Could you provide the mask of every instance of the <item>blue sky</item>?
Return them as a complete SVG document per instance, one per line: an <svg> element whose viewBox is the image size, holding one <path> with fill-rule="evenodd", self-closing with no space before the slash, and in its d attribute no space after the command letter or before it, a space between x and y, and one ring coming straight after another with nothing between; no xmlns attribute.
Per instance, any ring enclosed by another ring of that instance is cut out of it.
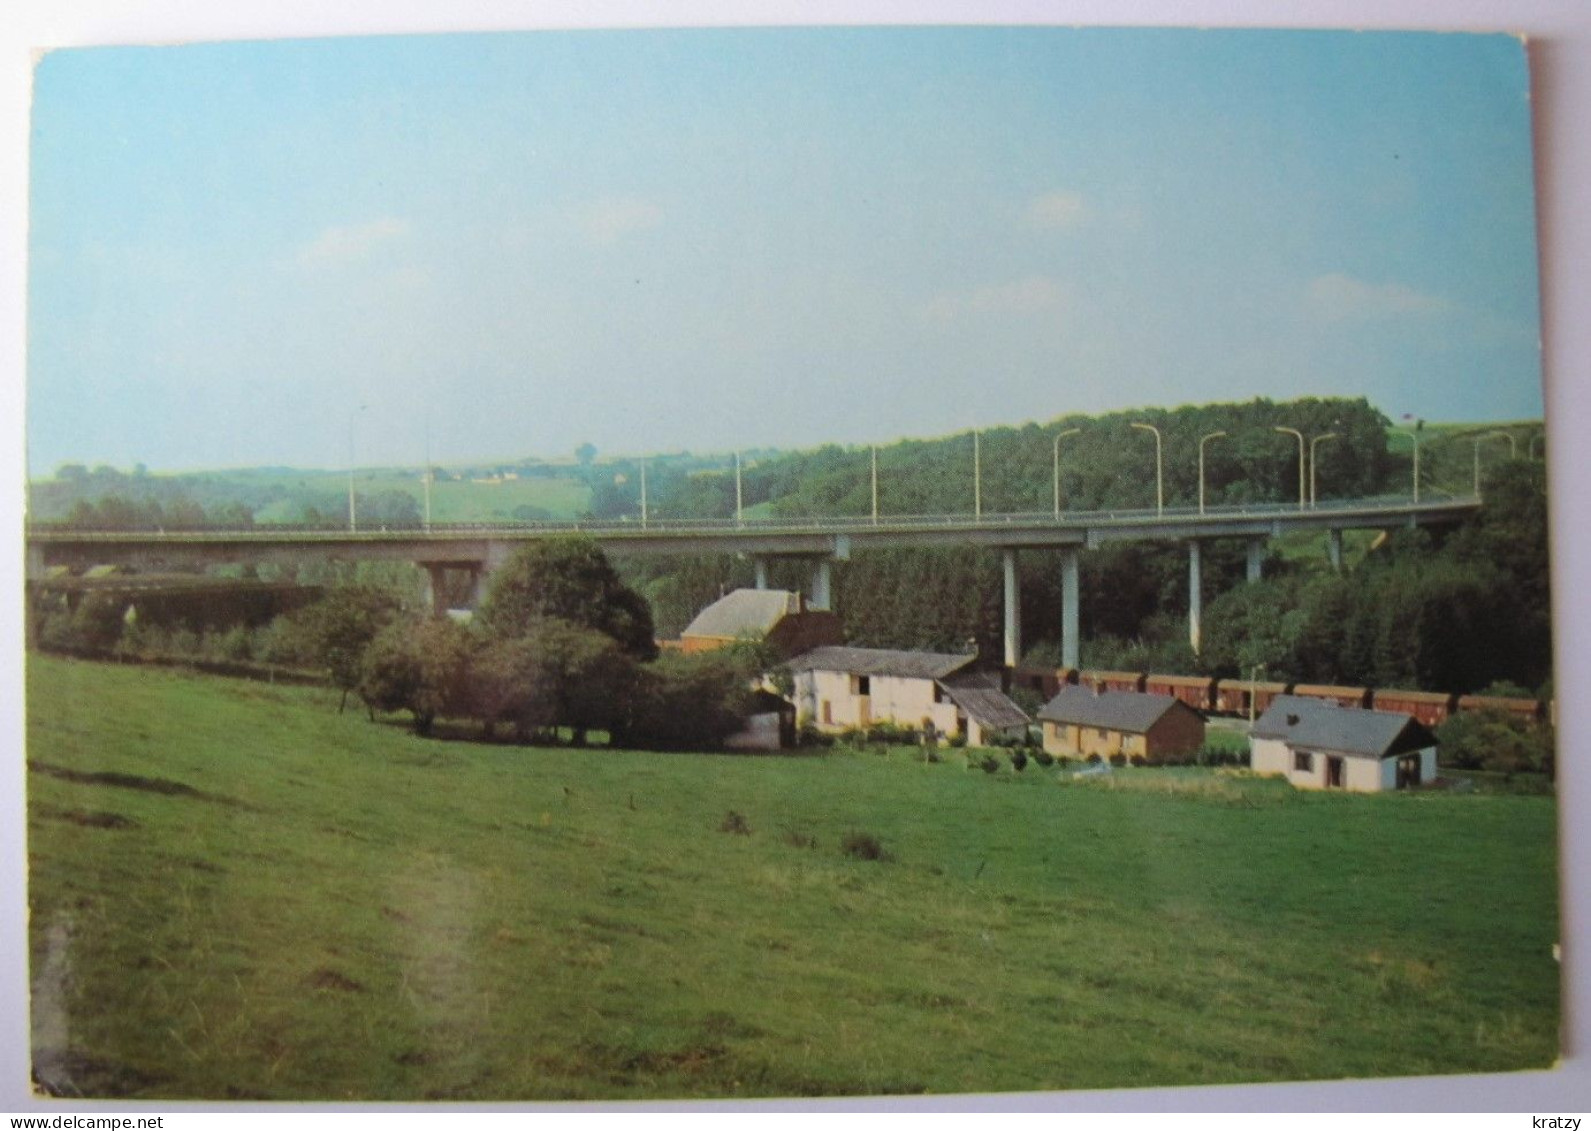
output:
<svg viewBox="0 0 1591 1131"><path fill-rule="evenodd" d="M333 467L356 463L421 463L427 443L441 462L567 454L585 440L610 453L866 442L1138 405L1306 395L1365 395L1390 414L1471 421L1542 413L1528 87L1523 47L1511 37L1441 34L876 28L562 32L65 50L46 55L34 75L27 437L33 475L70 461L168 469L269 464Z"/></svg>

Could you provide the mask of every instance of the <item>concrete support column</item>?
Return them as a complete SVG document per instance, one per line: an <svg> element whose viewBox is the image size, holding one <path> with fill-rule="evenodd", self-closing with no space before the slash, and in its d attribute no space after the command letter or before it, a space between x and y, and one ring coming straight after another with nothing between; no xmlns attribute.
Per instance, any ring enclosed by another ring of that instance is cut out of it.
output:
<svg viewBox="0 0 1591 1131"><path fill-rule="evenodd" d="M468 567L470 575L470 588L469 607L473 610L478 610L481 606L488 591L490 575L485 563L473 563Z"/></svg>
<svg viewBox="0 0 1591 1131"><path fill-rule="evenodd" d="M42 546L27 544L26 551L24 581L41 581L46 577L47 569L44 552Z"/></svg>
<svg viewBox="0 0 1591 1131"><path fill-rule="evenodd" d="M1004 599L1003 603L1004 617L1004 663L1007 668L1016 668L1021 656L1020 615L1020 593L1016 566L1017 554L1015 550L1007 548L1002 553Z"/></svg>
<svg viewBox="0 0 1591 1131"><path fill-rule="evenodd" d="M1201 544L1196 540L1190 540L1189 545L1189 638L1191 647L1195 655L1199 655L1201 648L1202 580Z"/></svg>
<svg viewBox="0 0 1591 1131"><path fill-rule="evenodd" d="M423 562L419 565L425 572L427 579L425 599L427 609L432 616L442 617L447 612L445 584L447 569L444 563Z"/></svg>
<svg viewBox="0 0 1591 1131"><path fill-rule="evenodd" d="M821 610L828 610L832 608L831 595L831 564L829 559L823 558L815 562L811 583L811 596L808 607Z"/></svg>
<svg viewBox="0 0 1591 1131"><path fill-rule="evenodd" d="M768 563L765 557L758 556L752 558L755 574L754 587L758 590L765 590L769 588L768 569Z"/></svg>
<svg viewBox="0 0 1591 1131"><path fill-rule="evenodd" d="M1338 529L1332 529L1328 531L1327 553L1333 570L1340 571L1342 567L1342 531Z"/></svg>
<svg viewBox="0 0 1591 1131"><path fill-rule="evenodd" d="M1062 663L1065 667L1076 668L1079 664L1079 550L1069 548L1063 551L1062 564Z"/></svg>
<svg viewBox="0 0 1591 1131"><path fill-rule="evenodd" d="M1261 580L1265 546L1265 538L1250 538L1247 544L1247 559L1246 580L1251 583Z"/></svg>

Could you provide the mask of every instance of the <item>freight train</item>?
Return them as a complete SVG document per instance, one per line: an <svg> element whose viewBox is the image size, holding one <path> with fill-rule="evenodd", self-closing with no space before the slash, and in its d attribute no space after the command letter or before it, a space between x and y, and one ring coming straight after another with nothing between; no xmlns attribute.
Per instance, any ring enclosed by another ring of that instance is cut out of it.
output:
<svg viewBox="0 0 1591 1131"><path fill-rule="evenodd" d="M1535 724L1549 717L1552 705L1545 700L1391 689L1132 672L1020 665L1013 671L1012 685L1030 688L1049 699L1065 684L1080 685L1100 691L1145 692L1173 697L1206 714L1257 717L1281 694L1312 698L1346 707L1401 712L1432 728L1455 714L1493 710Z"/></svg>

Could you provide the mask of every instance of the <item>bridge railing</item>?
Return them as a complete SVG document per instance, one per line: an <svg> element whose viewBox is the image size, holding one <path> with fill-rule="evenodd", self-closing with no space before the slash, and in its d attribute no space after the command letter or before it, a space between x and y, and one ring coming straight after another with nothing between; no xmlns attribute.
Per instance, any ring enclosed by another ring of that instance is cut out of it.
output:
<svg viewBox="0 0 1591 1131"><path fill-rule="evenodd" d="M266 524L155 526L102 526L65 522L29 521L26 530L32 536L86 536L234 538L267 540L306 535L316 540L392 536L583 533L609 535L747 532L827 534L850 531L959 529L980 530L1062 528L1118 523L1149 524L1299 516L1361 518L1368 514L1400 515L1472 507L1480 503L1476 496L1449 496L1423 499L1417 503L1407 496L1382 496L1351 500L1336 500L1309 508L1292 503L1223 504L1198 508L1194 506L1084 510L986 513L978 517L965 514L862 516L808 516L756 518L640 518L627 515L621 519L460 523L368 523L351 532L342 524Z"/></svg>

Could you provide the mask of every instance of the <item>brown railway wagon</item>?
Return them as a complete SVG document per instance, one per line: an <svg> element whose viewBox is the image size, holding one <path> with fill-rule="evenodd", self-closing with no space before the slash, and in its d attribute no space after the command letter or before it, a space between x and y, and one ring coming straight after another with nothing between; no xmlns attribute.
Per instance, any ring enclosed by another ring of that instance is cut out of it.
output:
<svg viewBox="0 0 1591 1131"><path fill-rule="evenodd" d="M1489 710L1496 711L1522 719L1532 723L1540 722L1545 716L1545 706L1541 701L1533 699L1475 695L1466 695L1457 697L1456 710L1460 713L1470 713Z"/></svg>
<svg viewBox="0 0 1591 1131"><path fill-rule="evenodd" d="M1069 667L1052 668L1029 665L1020 665L1013 671L1012 686L1029 688L1041 694L1046 700L1053 697L1064 685L1077 683L1078 679L1077 669Z"/></svg>
<svg viewBox="0 0 1591 1131"><path fill-rule="evenodd" d="M1364 708L1368 706L1370 698L1370 689L1366 687L1351 687L1332 685L1320 685L1296 684L1291 692L1295 696L1331 702L1343 707Z"/></svg>
<svg viewBox="0 0 1591 1131"><path fill-rule="evenodd" d="M1143 691L1147 673L1101 670L1080 670L1078 674L1078 683L1098 691L1109 691L1139 693Z"/></svg>
<svg viewBox="0 0 1591 1131"><path fill-rule="evenodd" d="M1144 690L1151 694L1169 695L1202 712L1213 711L1216 680L1210 677L1167 675L1150 673L1145 680Z"/></svg>
<svg viewBox="0 0 1591 1131"><path fill-rule="evenodd" d="M1456 697L1450 693L1416 691L1396 689L1375 689L1372 694L1372 706L1379 711L1397 712L1410 715L1426 726L1433 727L1445 721L1454 711Z"/></svg>
<svg viewBox="0 0 1591 1131"><path fill-rule="evenodd" d="M1214 694L1215 710L1220 713L1244 716L1261 714L1269 707L1276 697L1287 693L1291 685L1283 682L1222 679L1217 682Z"/></svg>

